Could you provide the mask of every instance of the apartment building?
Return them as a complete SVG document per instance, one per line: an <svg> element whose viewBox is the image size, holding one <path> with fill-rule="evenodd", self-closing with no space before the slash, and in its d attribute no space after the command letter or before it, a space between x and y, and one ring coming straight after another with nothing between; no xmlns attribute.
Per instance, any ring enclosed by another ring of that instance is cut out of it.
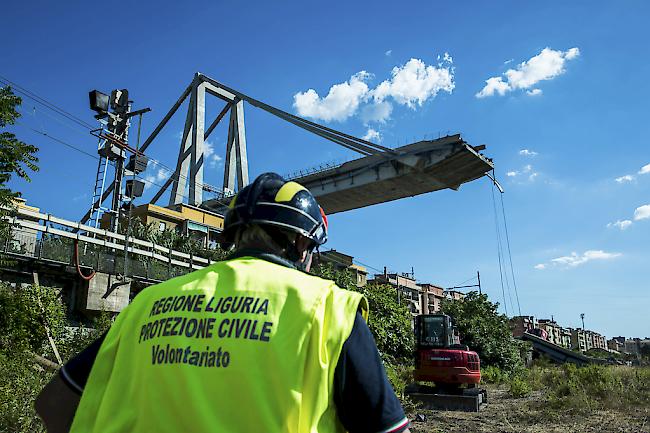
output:
<svg viewBox="0 0 650 433"><path fill-rule="evenodd" d="M440 306L441 302L445 297L445 292L444 288L432 284L426 283L419 284L421 291L421 297L422 303L421 308L422 314L434 314L440 312Z"/></svg>
<svg viewBox="0 0 650 433"><path fill-rule="evenodd" d="M397 273L389 273L385 271L383 274L375 274L372 282L383 284L388 284L392 286L396 289L399 303L405 303L408 305L412 315L415 316L422 314L422 297L420 288L412 274L406 273L399 274Z"/></svg>
<svg viewBox="0 0 650 433"><path fill-rule="evenodd" d="M514 337L518 338L522 337L526 333L534 333L533 330L538 328L538 324L537 319L533 316L514 316L510 321L512 332Z"/></svg>
<svg viewBox="0 0 650 433"><path fill-rule="evenodd" d="M363 266L354 263L354 257L340 252L332 248L331 250L320 252L320 259L325 263L329 263L337 270L346 270L352 274L358 287L366 286L367 282L367 269Z"/></svg>
<svg viewBox="0 0 650 433"><path fill-rule="evenodd" d="M552 319L539 319L538 322L540 330L541 329L547 332L547 340L552 343L560 346L570 348L571 346L571 334L569 330L560 326L557 322Z"/></svg>
<svg viewBox="0 0 650 433"><path fill-rule="evenodd" d="M223 228L224 217L216 213L190 205L182 203L164 207L148 203L135 207L131 211L131 217L140 219L145 224L150 224L160 231L170 229L191 237L202 244L206 248L216 248L219 240L219 236ZM100 221L100 227L106 229L110 228L110 214L104 213Z"/></svg>
<svg viewBox="0 0 650 433"><path fill-rule="evenodd" d="M580 350L581 351L588 351L592 349L597 349L608 350L608 345L605 337L599 333L591 330L584 330L579 328L571 330L571 348Z"/></svg>
<svg viewBox="0 0 650 433"><path fill-rule="evenodd" d="M446 297L453 300L460 300L464 298L465 294L459 291L453 290L445 290L445 297Z"/></svg>
<svg viewBox="0 0 650 433"><path fill-rule="evenodd" d="M571 334L571 348L576 349L582 352L584 352L590 349L587 345L587 340L585 332L581 328L574 329L570 328Z"/></svg>
<svg viewBox="0 0 650 433"><path fill-rule="evenodd" d="M607 341L607 348L612 351L615 351L620 353L625 352L625 337L620 336L618 337L613 337L612 339L608 340Z"/></svg>
<svg viewBox="0 0 650 433"><path fill-rule="evenodd" d="M586 332L590 341L591 347L591 348L598 349L607 350L606 338L602 335L594 331L587 330L584 332Z"/></svg>

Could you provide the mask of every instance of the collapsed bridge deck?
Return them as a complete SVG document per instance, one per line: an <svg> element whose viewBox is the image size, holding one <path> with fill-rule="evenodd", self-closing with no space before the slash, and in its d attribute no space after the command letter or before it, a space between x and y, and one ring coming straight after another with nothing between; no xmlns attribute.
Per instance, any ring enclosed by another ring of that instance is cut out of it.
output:
<svg viewBox="0 0 650 433"><path fill-rule="evenodd" d="M493 168L492 161L479 153L457 134L430 141L421 141L394 149L394 154L384 153L367 156L318 173L308 175L295 179L311 191L328 214L346 211L448 188L456 190L464 183L480 178Z"/></svg>
<svg viewBox="0 0 650 433"><path fill-rule="evenodd" d="M435 140L417 142L385 152L362 157L325 170L292 179L309 188L328 215L449 188L456 190L463 184L482 177L493 168L492 160L481 154L461 138L460 133ZM205 201L201 207L223 212L224 199Z"/></svg>

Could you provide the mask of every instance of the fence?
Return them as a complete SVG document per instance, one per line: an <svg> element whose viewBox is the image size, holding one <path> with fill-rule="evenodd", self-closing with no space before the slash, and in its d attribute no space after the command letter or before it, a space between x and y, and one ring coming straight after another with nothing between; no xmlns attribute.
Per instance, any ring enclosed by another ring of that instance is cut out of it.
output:
<svg viewBox="0 0 650 433"><path fill-rule="evenodd" d="M179 251L129 236L128 240L125 235L85 225L28 209L19 207L13 217L5 217L11 223L11 235L2 241L0 250L10 256L32 258L40 261L89 268L99 272L142 278L155 281L161 281L205 267L212 263L210 259Z"/></svg>

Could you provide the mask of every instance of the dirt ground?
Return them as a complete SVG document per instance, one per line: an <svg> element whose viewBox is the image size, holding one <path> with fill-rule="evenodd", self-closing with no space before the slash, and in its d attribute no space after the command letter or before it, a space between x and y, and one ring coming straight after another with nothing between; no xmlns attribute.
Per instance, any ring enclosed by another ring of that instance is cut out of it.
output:
<svg viewBox="0 0 650 433"><path fill-rule="evenodd" d="M416 409L412 416L411 431L415 433L516 433L530 432L539 433L650 433L650 409L637 409L629 412L611 411L592 411L585 414L575 414L548 409L544 405L543 395L539 393L523 398L510 398L504 389L488 388L488 402L482 406L480 413L472 413L449 411L436 411ZM412 421L417 413L426 415L426 422Z"/></svg>

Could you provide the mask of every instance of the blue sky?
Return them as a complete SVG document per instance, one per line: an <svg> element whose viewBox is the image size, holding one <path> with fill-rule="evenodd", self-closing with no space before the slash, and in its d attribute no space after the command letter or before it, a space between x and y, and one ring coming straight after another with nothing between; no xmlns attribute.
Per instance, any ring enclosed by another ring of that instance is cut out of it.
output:
<svg viewBox="0 0 650 433"><path fill-rule="evenodd" d="M487 144L486 154L495 160L497 177L502 181L521 313L554 318L566 326L580 326L579 314L584 312L587 327L608 335L649 336L650 324L643 318L650 306L648 277L650 224L650 175L642 169L650 163L648 105L650 98L647 19L650 3L638 1L461 2L169 2L140 2L110 16L110 8L83 2L12 2L3 8L1 74L92 124L94 120L87 106L87 92L92 89L128 88L137 108L151 106L142 127L145 136L175 101L197 70L260 100L358 136L369 134L391 148L419 139L460 132L471 145ZM483 178L453 191L439 192L332 216L329 246L348 253L375 268L407 273L413 267L418 280L451 287L480 271L485 292L503 305L490 183ZM39 129L94 154L97 145L85 130L24 99L22 124L14 129L21 138L40 147L41 169L31 184L13 183L33 205L65 218L79 218L89 205L97 161L25 128ZM270 170L284 174L327 161L354 158L353 154L248 106L246 123L251 176ZM161 134L147 152L166 166L175 164L182 113ZM206 182L221 186L225 132L219 128L210 140L214 152L205 175ZM161 166L154 166L147 174L155 178ZM215 103L207 108L212 115L221 108Z"/></svg>

